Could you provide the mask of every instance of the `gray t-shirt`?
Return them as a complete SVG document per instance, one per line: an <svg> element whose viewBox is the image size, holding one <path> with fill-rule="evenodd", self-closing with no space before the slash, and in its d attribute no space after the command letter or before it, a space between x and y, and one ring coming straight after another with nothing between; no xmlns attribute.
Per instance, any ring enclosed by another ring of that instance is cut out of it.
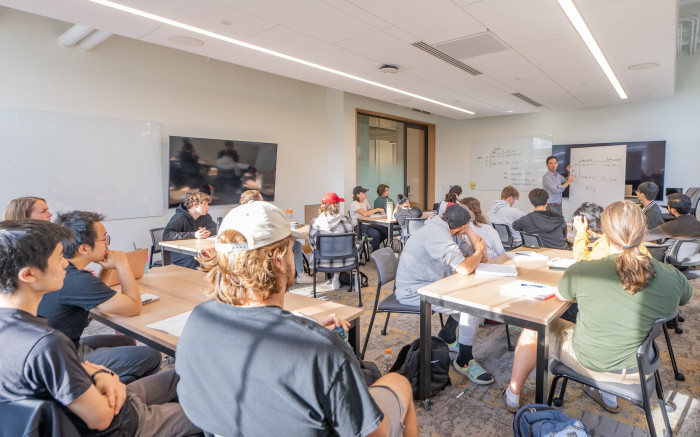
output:
<svg viewBox="0 0 700 437"><path fill-rule="evenodd" d="M178 392L181 405L190 420L205 431L222 436L332 436L364 436L375 430L384 416L371 397L365 384L359 362L349 346L339 335L310 320L296 316L275 306L241 308L214 301L208 301L196 307L188 320L178 344L176 370L180 377Z"/></svg>
<svg viewBox="0 0 700 437"><path fill-rule="evenodd" d="M406 244L401 255L397 272L395 294L400 303L408 305L419 305L420 301L417 290L422 287L451 275L459 264L463 262L465 258L473 253L470 242L462 237L453 238L450 232L448 224L439 216L435 216L428 219L423 227L411 235Z"/></svg>

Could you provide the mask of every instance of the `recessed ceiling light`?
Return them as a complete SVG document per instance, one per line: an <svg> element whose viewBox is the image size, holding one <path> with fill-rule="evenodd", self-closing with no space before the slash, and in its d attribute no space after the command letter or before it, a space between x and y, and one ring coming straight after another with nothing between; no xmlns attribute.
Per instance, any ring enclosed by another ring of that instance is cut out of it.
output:
<svg viewBox="0 0 700 437"><path fill-rule="evenodd" d="M88 0L88 1L138 16L201 35L253 50L313 68L380 88L434 104L467 114L475 115L474 112L426 97L373 81L341 71L275 51L248 43L187 24L107 0Z"/></svg>
<svg viewBox="0 0 700 437"><path fill-rule="evenodd" d="M174 44L187 47L199 47L204 45L204 42L198 39L190 37L184 36L173 36L168 38L168 41Z"/></svg>
<svg viewBox="0 0 700 437"><path fill-rule="evenodd" d="M394 65L387 64L383 64L383 65L379 67L379 71L384 74L395 74L399 72L399 70L398 66Z"/></svg>
<svg viewBox="0 0 700 437"><path fill-rule="evenodd" d="M659 63L650 62L652 63L645 63L635 64L628 67L629 70L642 70L653 69L659 67Z"/></svg>
<svg viewBox="0 0 700 437"><path fill-rule="evenodd" d="M515 111L511 110L506 110L504 112L508 113L512 113Z"/></svg>

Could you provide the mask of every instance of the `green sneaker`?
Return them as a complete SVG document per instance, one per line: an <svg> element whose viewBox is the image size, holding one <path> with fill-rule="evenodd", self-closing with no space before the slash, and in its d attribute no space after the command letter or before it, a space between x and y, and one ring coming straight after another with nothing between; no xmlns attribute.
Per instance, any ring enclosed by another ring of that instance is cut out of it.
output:
<svg viewBox="0 0 700 437"><path fill-rule="evenodd" d="M454 343L447 344L450 352L459 352L459 343L456 339Z"/></svg>
<svg viewBox="0 0 700 437"><path fill-rule="evenodd" d="M493 377L474 359L469 361L468 365L462 366L464 367L458 365L454 359L453 363L453 367L457 372L466 377L475 384L484 385L492 384L494 381Z"/></svg>

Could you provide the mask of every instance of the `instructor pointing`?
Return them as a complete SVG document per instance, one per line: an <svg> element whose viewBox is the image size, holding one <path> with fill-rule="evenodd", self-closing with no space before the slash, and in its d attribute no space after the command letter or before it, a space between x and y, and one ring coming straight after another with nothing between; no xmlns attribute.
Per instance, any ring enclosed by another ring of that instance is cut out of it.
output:
<svg viewBox="0 0 700 437"><path fill-rule="evenodd" d="M574 178L570 172L571 164L567 165L566 169L569 173L568 178L565 177L556 172L558 166L558 162L557 158L553 156L549 156L546 161L546 165L548 169L547 173L543 176L542 180L543 188L549 193L549 197L546 210L554 212L560 215L563 215L562 208L562 192L573 182Z"/></svg>

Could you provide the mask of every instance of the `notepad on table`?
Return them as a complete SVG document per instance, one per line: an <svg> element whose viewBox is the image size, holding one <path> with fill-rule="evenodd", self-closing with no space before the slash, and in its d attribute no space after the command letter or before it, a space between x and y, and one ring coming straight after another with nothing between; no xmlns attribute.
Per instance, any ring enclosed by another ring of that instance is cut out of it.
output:
<svg viewBox="0 0 700 437"><path fill-rule="evenodd" d="M505 252L506 255L513 259L517 261L547 261L549 258L546 256L536 252L532 251L512 251L508 252Z"/></svg>
<svg viewBox="0 0 700 437"><path fill-rule="evenodd" d="M160 321L149 324L147 327L165 332L176 337L180 337L186 323L192 311L188 311L188 312L177 315Z"/></svg>
<svg viewBox="0 0 700 437"><path fill-rule="evenodd" d="M550 269L557 270L565 270L576 262L574 259L560 258L554 258L546 263Z"/></svg>
<svg viewBox="0 0 700 437"><path fill-rule="evenodd" d="M555 295L556 287L549 286L528 281L517 280L500 286L500 291L509 294L534 298L544 300L548 299Z"/></svg>
<svg viewBox="0 0 700 437"><path fill-rule="evenodd" d="M159 300L160 298L159 296L147 293L145 293L141 295L141 300L142 304L145 304Z"/></svg>
<svg viewBox="0 0 700 437"><path fill-rule="evenodd" d="M475 273L478 276L489 276L512 277L517 277L517 270L514 265L496 264L486 264L482 263L477 266Z"/></svg>

